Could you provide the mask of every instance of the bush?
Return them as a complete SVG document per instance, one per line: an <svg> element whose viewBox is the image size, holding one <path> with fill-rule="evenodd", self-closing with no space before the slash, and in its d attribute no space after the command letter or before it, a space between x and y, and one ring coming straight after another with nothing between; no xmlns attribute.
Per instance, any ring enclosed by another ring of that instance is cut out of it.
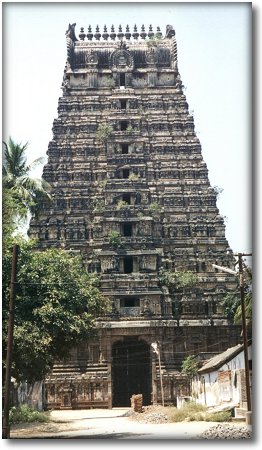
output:
<svg viewBox="0 0 262 450"><path fill-rule="evenodd" d="M160 204L156 202L154 202L149 205L149 209L152 214L158 214L160 213L162 209Z"/></svg>
<svg viewBox="0 0 262 450"><path fill-rule="evenodd" d="M171 421L174 422L179 422L183 421L187 419L189 421L203 421L204 419L204 414L206 410L206 407L202 405L192 402L187 402L183 407L179 409L175 408L174 409L171 414Z"/></svg>
<svg viewBox="0 0 262 450"><path fill-rule="evenodd" d="M118 201L116 206L117 210L128 210L130 207L130 203L129 205L126 201L122 200L120 200Z"/></svg>
<svg viewBox="0 0 262 450"><path fill-rule="evenodd" d="M99 124L97 131L97 136L98 140L102 142L106 142L106 141L111 135L113 131L114 131L112 126L105 124Z"/></svg>
<svg viewBox="0 0 262 450"><path fill-rule="evenodd" d="M15 424L19 423L40 422L48 422L50 419L48 415L46 413L40 412L32 408L27 405L22 405L18 407L12 407L9 412L9 422Z"/></svg>
<svg viewBox="0 0 262 450"><path fill-rule="evenodd" d="M114 247L120 247L121 243L121 234L117 231L114 230L110 232L108 236L110 245L112 245Z"/></svg>
<svg viewBox="0 0 262 450"><path fill-rule="evenodd" d="M187 402L181 409L173 408L170 411L171 422L181 422L186 420L189 421L196 421L217 422L226 422L231 421L232 417L230 411L224 411L212 413L207 413L207 407L193 402Z"/></svg>
<svg viewBox="0 0 262 450"><path fill-rule="evenodd" d="M219 411L221 412L209 413L205 414L204 419L205 421L210 422L227 422L232 420L232 417L230 412L228 411Z"/></svg>
<svg viewBox="0 0 262 450"><path fill-rule="evenodd" d="M128 176L128 180L135 181L139 179L139 176L137 174L133 173L132 173Z"/></svg>

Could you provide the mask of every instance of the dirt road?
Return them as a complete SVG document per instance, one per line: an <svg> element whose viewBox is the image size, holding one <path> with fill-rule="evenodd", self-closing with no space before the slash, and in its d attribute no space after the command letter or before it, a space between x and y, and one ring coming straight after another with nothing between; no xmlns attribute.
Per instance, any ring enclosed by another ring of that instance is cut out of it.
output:
<svg viewBox="0 0 262 450"><path fill-rule="evenodd" d="M175 423L153 424L138 423L130 419L129 414L130 408L115 408L111 410L100 409L68 411L51 411L52 422L43 424L35 424L13 425L11 428L11 439L155 439L174 439L179 440L192 439L216 424L212 422L185 422ZM235 424L236 427L241 424Z"/></svg>

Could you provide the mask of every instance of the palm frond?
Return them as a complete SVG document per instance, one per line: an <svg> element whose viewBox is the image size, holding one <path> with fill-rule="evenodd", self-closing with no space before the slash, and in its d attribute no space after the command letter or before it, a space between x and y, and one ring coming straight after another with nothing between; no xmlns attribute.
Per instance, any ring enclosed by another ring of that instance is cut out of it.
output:
<svg viewBox="0 0 262 450"><path fill-rule="evenodd" d="M36 159L31 163L29 163L31 164L27 166L27 173L31 172L33 170L40 165L43 165L45 162L46 158L44 157L40 157Z"/></svg>
<svg viewBox="0 0 262 450"><path fill-rule="evenodd" d="M36 167L43 163L45 158L43 157L38 158L29 165L27 163L26 150L27 152L28 143L24 144L16 144L10 136L8 143L3 142L3 188L9 191L10 195L9 200L10 205L6 211L6 223L9 213L10 217L9 222L15 224L18 219L27 220L30 214L36 214L41 208L44 202L51 200L51 186L44 179L31 177L30 172Z"/></svg>
<svg viewBox="0 0 262 450"><path fill-rule="evenodd" d="M25 145L20 144L16 144L10 137L8 142L8 146L4 141L3 164L7 172L14 177L20 176L25 173L26 167L26 151L29 143L23 144Z"/></svg>

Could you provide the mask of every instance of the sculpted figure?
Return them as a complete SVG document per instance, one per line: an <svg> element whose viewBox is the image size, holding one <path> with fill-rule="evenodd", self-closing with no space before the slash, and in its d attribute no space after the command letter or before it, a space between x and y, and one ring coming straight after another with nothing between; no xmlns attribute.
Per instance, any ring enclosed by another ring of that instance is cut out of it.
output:
<svg viewBox="0 0 262 450"><path fill-rule="evenodd" d="M171 37L175 36L175 31L172 25L167 25L166 28L166 34L165 38L173 38Z"/></svg>

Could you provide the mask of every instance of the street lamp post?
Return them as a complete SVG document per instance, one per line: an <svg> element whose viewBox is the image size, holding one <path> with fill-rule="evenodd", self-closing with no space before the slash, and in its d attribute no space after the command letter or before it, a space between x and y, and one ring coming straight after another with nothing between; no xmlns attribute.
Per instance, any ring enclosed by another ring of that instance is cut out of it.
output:
<svg viewBox="0 0 262 450"><path fill-rule="evenodd" d="M151 343L152 349L153 347L153 352L157 354L158 356L159 367L160 377L161 394L162 400L162 404L164 407L164 394L163 387L162 374L161 359L160 354L160 350L157 343Z"/></svg>
<svg viewBox="0 0 262 450"><path fill-rule="evenodd" d="M244 354L245 376L246 391L247 405L247 411L250 412L251 410L251 405L250 384L249 373L248 350L248 342L247 335L246 318L245 305L244 282L243 265L242 256L252 256L252 254L239 253L236 255L238 258L239 272L234 271L226 267L215 265L217 264L212 264L213 267L224 272L230 273L239 276L240 290L241 309L242 317L242 324L243 344Z"/></svg>

